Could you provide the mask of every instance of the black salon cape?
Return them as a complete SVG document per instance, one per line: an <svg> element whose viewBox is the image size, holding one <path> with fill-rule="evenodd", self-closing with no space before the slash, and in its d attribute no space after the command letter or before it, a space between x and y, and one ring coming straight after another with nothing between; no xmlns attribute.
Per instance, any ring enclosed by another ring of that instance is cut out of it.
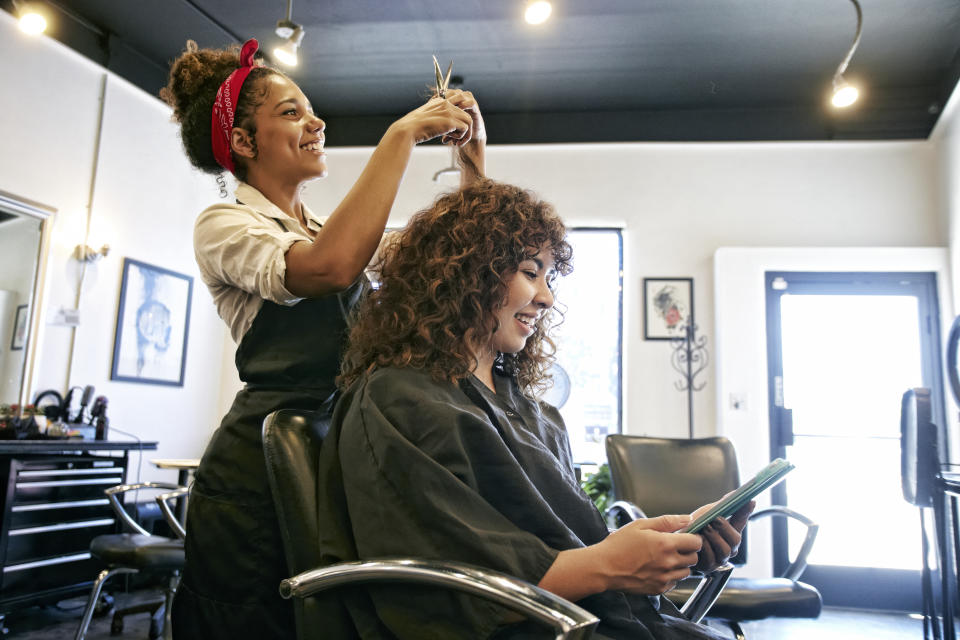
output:
<svg viewBox="0 0 960 640"><path fill-rule="evenodd" d="M472 376L458 384L438 383L422 370L387 368L362 377L340 400L321 454L319 484L321 547L324 563L397 556L465 562L500 571L537 585L560 551L597 543L608 534L604 521L575 478L567 434L556 408L524 398L512 378L496 374L496 395ZM355 624L363 638L460 638L555 637L544 627L530 623L517 624L515 615L473 596L458 596L437 588L403 586L374 587L326 597L330 624L324 637L348 637L347 627ZM602 620L597 637L642 639L713 638L712 630L658 614L677 612L667 600L608 591L577 602Z"/></svg>

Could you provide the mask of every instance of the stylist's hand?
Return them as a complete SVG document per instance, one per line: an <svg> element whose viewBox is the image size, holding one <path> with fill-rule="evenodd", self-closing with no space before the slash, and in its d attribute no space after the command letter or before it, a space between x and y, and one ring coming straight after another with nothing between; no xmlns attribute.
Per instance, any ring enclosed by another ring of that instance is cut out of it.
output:
<svg viewBox="0 0 960 640"><path fill-rule="evenodd" d="M468 142L475 146L485 144L487 137L484 123L478 103L471 92L457 89L447 89L446 94L446 100L469 114L472 120L470 135L466 142L449 135L444 137L440 142L444 143L453 142L459 146L463 146Z"/></svg>
<svg viewBox="0 0 960 640"><path fill-rule="evenodd" d="M695 569L704 573L709 573L725 563L738 552L742 533L749 517L755 507L755 501L750 501L731 516L729 520L722 518L716 518L698 533L705 541L699 554ZM715 502L697 509L690 518L695 519L701 514L712 508Z"/></svg>
<svg viewBox="0 0 960 640"><path fill-rule="evenodd" d="M474 121L472 116L466 111L455 105L448 99L433 97L424 104L405 115L393 124L390 128L398 128L409 132L415 144L419 144L438 137L455 141L460 145L465 144L470 141Z"/></svg>
<svg viewBox="0 0 960 640"><path fill-rule="evenodd" d="M697 553L701 548L703 540L699 535L674 532L686 526L691 520L689 515L665 515L654 518L636 520L618 529L597 545L601 567L608 577L608 589L651 595L660 594L670 590L681 580L689 576L691 566L697 562Z"/></svg>

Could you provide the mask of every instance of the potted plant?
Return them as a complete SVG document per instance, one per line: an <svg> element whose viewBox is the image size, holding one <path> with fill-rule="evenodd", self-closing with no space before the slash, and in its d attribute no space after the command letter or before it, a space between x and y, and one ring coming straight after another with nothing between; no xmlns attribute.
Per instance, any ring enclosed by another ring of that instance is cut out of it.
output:
<svg viewBox="0 0 960 640"><path fill-rule="evenodd" d="M599 511L603 514L612 502L612 481L608 464L604 463L598 468L596 472L588 475L582 480L581 485L586 494L592 499Z"/></svg>

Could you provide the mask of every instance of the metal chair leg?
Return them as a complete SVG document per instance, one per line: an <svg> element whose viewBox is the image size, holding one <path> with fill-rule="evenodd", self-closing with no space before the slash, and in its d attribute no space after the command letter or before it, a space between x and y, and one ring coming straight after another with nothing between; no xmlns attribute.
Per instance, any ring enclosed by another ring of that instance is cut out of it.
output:
<svg viewBox="0 0 960 640"><path fill-rule="evenodd" d="M79 627L75 636L75 640L83 640L87 631L103 586L106 581L112 576L119 573L137 573L139 570L123 567L116 567L102 570L94 583L89 600L88 601Z"/></svg>
<svg viewBox="0 0 960 640"><path fill-rule="evenodd" d="M745 640L745 636L743 631L738 622L734 621L725 621L729 627L733 632L736 640Z"/></svg>
<svg viewBox="0 0 960 640"><path fill-rule="evenodd" d="M174 572L169 581L169 585L165 595L165 615L163 629L163 636L164 640L173 640L171 615L174 596L180 580L179 572Z"/></svg>

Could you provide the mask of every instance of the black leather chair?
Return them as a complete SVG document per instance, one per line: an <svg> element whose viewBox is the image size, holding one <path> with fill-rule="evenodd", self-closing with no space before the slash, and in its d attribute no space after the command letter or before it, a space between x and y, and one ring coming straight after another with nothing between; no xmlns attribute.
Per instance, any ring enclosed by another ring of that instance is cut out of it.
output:
<svg viewBox="0 0 960 640"><path fill-rule="evenodd" d="M946 351L946 357L948 380L955 403L960 407L960 316L957 316L954 320L948 335Z"/></svg>
<svg viewBox="0 0 960 640"><path fill-rule="evenodd" d="M491 600L557 629L557 638L579 639L590 637L598 621L592 614L567 601L528 583L498 572L460 563L428 561L409 558L392 558L358 562L347 562L320 568L320 558L317 544L319 523L316 506L317 462L322 441L329 424L307 411L281 410L268 415L263 424L263 443L268 475L282 533L288 568L295 576L283 581L279 588L283 597L294 598L297 635L298 640L321 637L324 622L308 596L326 589L347 585L374 582L411 582L455 589ZM705 584L687 611L692 619L699 620L729 576L726 569Z"/></svg>
<svg viewBox="0 0 960 640"><path fill-rule="evenodd" d="M169 614L174 594L184 562L183 541L152 535L131 517L120 503L119 496L131 490L181 490L177 485L149 482L128 485L120 485L104 490L120 520L135 533L108 534L95 537L90 546L91 555L103 561L107 566L96 578L74 640L83 640L99 600L104 585L111 576L118 574L133 574L143 572L160 572L168 575L169 581L163 599L115 611L111 633L122 631L122 616L140 612L151 613L150 638L170 637Z"/></svg>
<svg viewBox="0 0 960 640"><path fill-rule="evenodd" d="M607 436L605 445L611 473L615 502L608 511L609 519L621 521L641 517L654 517L669 513L689 513L706 503L720 498L740 485L736 453L732 444L727 438L674 439L619 435ZM822 598L815 588L797 580L806 567L806 559L814 542L818 527L807 518L785 507L773 506L754 512L749 520L776 515L797 519L807 526L807 536L797 557L781 577L767 579L731 578L709 612L708 617L726 622L740 640L745 636L738 622L764 619L770 617L817 618L822 608ZM679 606L689 598L701 579L688 578L666 595ZM746 539L737 556L731 560L734 565L746 562Z"/></svg>
<svg viewBox="0 0 960 640"><path fill-rule="evenodd" d="M943 492L940 487L940 461L938 449L938 430L932 419L930 390L926 388L913 388L904 393L901 404L901 476L902 492L905 500L919 509L922 550L922 573L921 582L924 620L924 638L929 638L932 630L934 639L953 637L952 607L945 607L939 612L934 583L934 573L941 574L940 603L953 602L954 586L950 577L950 559L955 551L950 543L948 518ZM930 545L935 545L940 566L931 566ZM928 521L931 515L937 536L930 539Z"/></svg>

